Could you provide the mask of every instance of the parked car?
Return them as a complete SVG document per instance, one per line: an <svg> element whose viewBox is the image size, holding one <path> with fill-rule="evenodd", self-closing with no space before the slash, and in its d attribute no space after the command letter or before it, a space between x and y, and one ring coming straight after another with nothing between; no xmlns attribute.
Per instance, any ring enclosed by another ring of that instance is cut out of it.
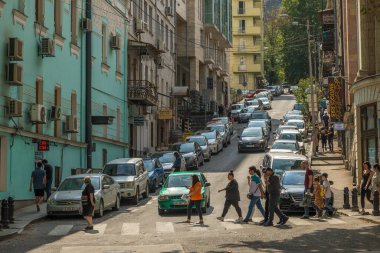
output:
<svg viewBox="0 0 380 253"><path fill-rule="evenodd" d="M243 108L239 114L238 119L238 123L247 123L249 120L252 114L255 110L255 108L244 108L244 110Z"/></svg>
<svg viewBox="0 0 380 253"><path fill-rule="evenodd" d="M229 143L230 145L231 137L227 132L226 127L224 124L215 123L213 124L207 125L206 129L209 130L215 130L219 132L223 140L223 146L226 147Z"/></svg>
<svg viewBox="0 0 380 253"><path fill-rule="evenodd" d="M239 137L238 148L238 152L240 153L244 151L249 151L258 150L265 151L267 147L268 142L263 129L261 128L263 127L255 127L251 128L245 128L242 133Z"/></svg>
<svg viewBox="0 0 380 253"><path fill-rule="evenodd" d="M138 204L141 193L143 198L148 198L149 194L148 172L145 168L142 158L119 158L121 159L116 159L109 162L104 166L103 173L111 176L114 180L120 184L120 190L122 198L131 198L134 204Z"/></svg>
<svg viewBox="0 0 380 253"><path fill-rule="evenodd" d="M266 168L270 167L277 173L282 175L283 171L290 170L297 170L301 169L301 162L309 159L305 156L300 154L288 153L266 153L264 157L263 162L261 168Z"/></svg>
<svg viewBox="0 0 380 253"><path fill-rule="evenodd" d="M205 161L210 161L211 157L211 150L209 146L208 141L206 137L202 135L197 135L195 136L190 136L186 138L186 142L194 142L198 143L202 150Z"/></svg>
<svg viewBox="0 0 380 253"><path fill-rule="evenodd" d="M203 153L201 148L198 143L194 142L185 142L181 143L176 143L171 146L171 149L178 152L182 154L186 161L186 166L187 170L192 169L198 169L200 165L203 165L204 161Z"/></svg>
<svg viewBox="0 0 380 253"><path fill-rule="evenodd" d="M223 150L223 139L219 132L217 130L214 130L210 131L200 132L201 135L206 137L208 141L209 146L211 150L212 154L216 154Z"/></svg>
<svg viewBox="0 0 380 253"><path fill-rule="evenodd" d="M285 114L293 114L302 115L302 111L298 110L292 110L290 111L289 111Z"/></svg>
<svg viewBox="0 0 380 253"><path fill-rule="evenodd" d="M286 122L290 120L300 120L304 121L304 119L303 115L293 114L288 114L284 115L284 121Z"/></svg>
<svg viewBox="0 0 380 253"><path fill-rule="evenodd" d="M297 141L289 140L276 140L272 145L270 151L268 152L289 152L289 150L294 153L299 154L303 153Z"/></svg>
<svg viewBox="0 0 380 253"><path fill-rule="evenodd" d="M248 128L255 127L259 127L263 128L264 132L265 135L268 140L270 136L270 128L266 121L264 120L255 120L253 121L249 121L247 128L248 126Z"/></svg>
<svg viewBox="0 0 380 253"><path fill-rule="evenodd" d="M213 118L213 119L221 121L223 124L227 125L229 134L232 136L233 134L234 128L233 130L233 125L229 118L227 117L216 117L218 118Z"/></svg>
<svg viewBox="0 0 380 253"><path fill-rule="evenodd" d="M262 92L258 93L255 97L256 99L261 98L265 98L265 97L269 99L269 100L273 100L273 97L271 93L269 92Z"/></svg>
<svg viewBox="0 0 380 253"><path fill-rule="evenodd" d="M305 122L303 120L299 120L293 119L292 120L288 120L286 123L286 125L290 125L297 126L297 127L303 138L306 138L307 137L307 133L305 125Z"/></svg>
<svg viewBox="0 0 380 253"><path fill-rule="evenodd" d="M251 116L250 121L259 120L265 120L267 124L271 127L271 118L268 113L269 112L263 111L257 111L253 112Z"/></svg>
<svg viewBox="0 0 380 253"><path fill-rule="evenodd" d="M119 210L120 206L120 200L121 196L120 189L120 185L113 179L107 175L103 174L80 174L76 175L70 176L63 180L59 187L52 194L47 201L47 215L51 217L53 216L70 215L82 215L82 205L81 200L82 192L85 188L84 177L88 176L91 178L91 182L95 190L94 195L96 203L95 206L95 214L100 217L104 215L104 210L110 209Z"/></svg>
<svg viewBox="0 0 380 253"><path fill-rule="evenodd" d="M253 99L252 101L251 99L247 105L247 108L251 108L255 110L258 110L259 106L259 99Z"/></svg>
<svg viewBox="0 0 380 253"><path fill-rule="evenodd" d="M164 184L162 188L158 197L158 215L164 215L165 211L176 210L185 210L187 207L187 202L181 198L183 194L188 194L189 190L188 188L192 183L192 175L197 175L202 185L201 191L203 198L201 202L201 208L203 213L206 213L208 207L210 207L210 184L207 180L204 174L199 172L176 172L169 175ZM192 207L195 208L195 206Z"/></svg>
<svg viewBox="0 0 380 253"><path fill-rule="evenodd" d="M297 130L286 129L282 131L278 137L278 140L288 140L297 141L301 151L301 154L305 154L305 150L304 141L301 134L298 130Z"/></svg>
<svg viewBox="0 0 380 253"><path fill-rule="evenodd" d="M164 170L165 176L166 177L171 173L175 171L175 169L173 166L176 159L176 158L173 151L166 151L164 152L159 152L153 153L153 154L149 156L153 158L158 158ZM184 157L180 154L179 153L181 160L181 164L180 171L186 171L186 161Z"/></svg>
<svg viewBox="0 0 380 253"><path fill-rule="evenodd" d="M294 94L297 90L298 88L298 86L290 86L290 91L289 89L290 94Z"/></svg>
<svg viewBox="0 0 380 253"><path fill-rule="evenodd" d="M231 105L231 117L234 118L235 122L236 121L241 110L242 109L244 108L244 104L235 104Z"/></svg>
<svg viewBox="0 0 380 253"><path fill-rule="evenodd" d="M282 131L287 130L295 130L299 132L298 127L295 125L278 125L280 126L276 129L278 130L273 131L274 137L275 139L279 139L278 138Z"/></svg>
<svg viewBox="0 0 380 253"><path fill-rule="evenodd" d="M163 183L165 179L165 173L163 167L157 158L148 158L143 160L144 164L145 167L148 172L148 178L149 188L150 192L154 193L161 183Z"/></svg>
<svg viewBox="0 0 380 253"><path fill-rule="evenodd" d="M298 110L304 112L305 110L305 105L300 103L297 103L293 105L293 110Z"/></svg>
<svg viewBox="0 0 380 253"><path fill-rule="evenodd" d="M269 99L264 97L263 98L259 98L259 100L261 100L263 104L263 106L265 110L269 110L272 109L271 103Z"/></svg>

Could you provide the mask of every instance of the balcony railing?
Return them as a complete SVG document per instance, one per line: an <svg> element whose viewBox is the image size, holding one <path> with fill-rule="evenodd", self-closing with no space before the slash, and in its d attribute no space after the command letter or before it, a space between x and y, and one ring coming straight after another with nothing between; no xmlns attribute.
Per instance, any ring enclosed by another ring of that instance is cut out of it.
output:
<svg viewBox="0 0 380 253"><path fill-rule="evenodd" d="M215 64L215 51L212 49L207 49L205 53L205 58L204 62L207 64Z"/></svg>
<svg viewBox="0 0 380 253"><path fill-rule="evenodd" d="M149 106L153 106L157 105L158 97L157 88L153 84L146 80L129 80L128 83L128 98L129 100L139 104Z"/></svg>
<svg viewBox="0 0 380 253"><path fill-rule="evenodd" d="M238 14L245 14L245 8L238 8Z"/></svg>
<svg viewBox="0 0 380 253"><path fill-rule="evenodd" d="M245 28L241 27L238 29L238 33L243 34L246 32Z"/></svg>

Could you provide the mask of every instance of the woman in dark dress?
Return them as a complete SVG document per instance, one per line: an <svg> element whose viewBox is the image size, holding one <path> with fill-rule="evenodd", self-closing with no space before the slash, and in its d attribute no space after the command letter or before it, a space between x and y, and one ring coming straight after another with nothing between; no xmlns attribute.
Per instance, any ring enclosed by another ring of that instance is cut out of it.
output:
<svg viewBox="0 0 380 253"><path fill-rule="evenodd" d="M84 177L85 189L83 190L81 200L82 200L83 214L84 219L87 221L87 226L84 230L92 230L93 228L93 215L95 206L94 189L93 185L91 183L91 178L88 176Z"/></svg>
<svg viewBox="0 0 380 253"><path fill-rule="evenodd" d="M362 169L362 177L359 189L360 189L361 192L360 193L361 207L362 209L360 213L363 214L370 214L365 211L365 199L367 198L368 201L371 202L370 195L371 197L371 191L369 186L371 185L371 178L370 180L371 172L371 166L369 162L367 161L366 160L363 164Z"/></svg>

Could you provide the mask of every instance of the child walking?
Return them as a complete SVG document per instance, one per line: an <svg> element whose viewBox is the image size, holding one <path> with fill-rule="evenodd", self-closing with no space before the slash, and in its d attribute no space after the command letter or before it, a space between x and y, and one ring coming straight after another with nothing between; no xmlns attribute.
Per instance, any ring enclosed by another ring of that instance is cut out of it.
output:
<svg viewBox="0 0 380 253"><path fill-rule="evenodd" d="M314 192L313 190L314 197L314 201L313 204L315 209L317 213L316 212L315 218L321 218L324 207L324 199L323 201L324 194L323 189L320 184L320 179L319 177L315 177L313 183Z"/></svg>
<svg viewBox="0 0 380 253"><path fill-rule="evenodd" d="M328 175L327 173L323 173L322 176L323 185L324 193L324 206L323 218L327 218L329 213L335 214L335 210L332 206L331 200L332 196L331 188L330 187L330 183L328 180Z"/></svg>

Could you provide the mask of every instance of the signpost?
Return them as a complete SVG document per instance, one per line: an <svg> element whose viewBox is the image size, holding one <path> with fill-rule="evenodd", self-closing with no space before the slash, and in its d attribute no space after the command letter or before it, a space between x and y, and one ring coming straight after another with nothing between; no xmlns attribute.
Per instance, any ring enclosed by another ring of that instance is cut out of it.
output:
<svg viewBox="0 0 380 253"><path fill-rule="evenodd" d="M143 126L145 122L145 117L143 116L136 116L132 119L134 119L133 122L133 124L139 126Z"/></svg>
<svg viewBox="0 0 380 253"><path fill-rule="evenodd" d="M173 114L172 109L168 108L160 108L158 112L158 116L157 114L159 120L171 120L173 118Z"/></svg>

